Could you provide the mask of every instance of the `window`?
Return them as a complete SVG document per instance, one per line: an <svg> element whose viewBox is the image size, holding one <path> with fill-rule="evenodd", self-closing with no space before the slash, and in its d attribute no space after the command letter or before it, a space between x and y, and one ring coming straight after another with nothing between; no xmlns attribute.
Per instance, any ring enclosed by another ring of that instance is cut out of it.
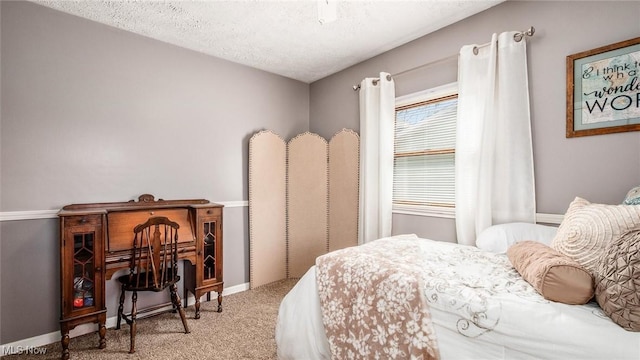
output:
<svg viewBox="0 0 640 360"><path fill-rule="evenodd" d="M419 93L397 98L396 103L393 200L393 212L397 213L449 217L454 217L455 191L455 149L457 102L457 84L453 83Z"/></svg>

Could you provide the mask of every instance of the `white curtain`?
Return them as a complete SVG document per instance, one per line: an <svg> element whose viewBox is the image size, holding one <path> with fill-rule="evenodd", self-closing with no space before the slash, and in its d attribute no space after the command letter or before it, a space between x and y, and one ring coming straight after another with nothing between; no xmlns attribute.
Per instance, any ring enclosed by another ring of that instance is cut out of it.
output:
<svg viewBox="0 0 640 360"><path fill-rule="evenodd" d="M495 224L510 222L535 222L535 193L526 55L526 40L516 42L513 37L516 32L506 32L499 35L494 34L488 46L466 45L460 50L458 79L459 91L455 166L456 172L456 225L458 244L475 245L476 236L484 229Z"/></svg>
<svg viewBox="0 0 640 360"><path fill-rule="evenodd" d="M360 107L360 160L359 205L358 243L361 244L391 235L392 215L394 130L395 108L395 88L393 78L387 73L381 72L379 79L371 78L366 78L361 82L359 95Z"/></svg>

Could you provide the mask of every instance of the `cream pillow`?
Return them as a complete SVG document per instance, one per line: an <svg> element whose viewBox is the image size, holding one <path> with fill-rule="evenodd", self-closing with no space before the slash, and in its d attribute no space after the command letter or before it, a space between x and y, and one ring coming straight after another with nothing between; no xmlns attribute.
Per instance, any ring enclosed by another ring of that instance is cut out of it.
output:
<svg viewBox="0 0 640 360"><path fill-rule="evenodd" d="M624 233L639 225L640 225L640 205L616 205L594 204L577 196L569 207L551 244L552 248L578 262L594 276L596 275L599 259L607 245L617 239Z"/></svg>
<svg viewBox="0 0 640 360"><path fill-rule="evenodd" d="M544 244L536 241L523 241L515 244L507 250L507 255L512 264L524 280L531 284L545 299L568 304L585 304L594 296L593 278L590 273L569 257L561 254Z"/></svg>

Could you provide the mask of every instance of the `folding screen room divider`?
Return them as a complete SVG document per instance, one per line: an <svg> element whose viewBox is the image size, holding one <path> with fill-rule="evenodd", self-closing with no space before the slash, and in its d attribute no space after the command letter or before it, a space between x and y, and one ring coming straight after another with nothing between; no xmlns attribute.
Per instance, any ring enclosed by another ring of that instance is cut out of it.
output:
<svg viewBox="0 0 640 360"><path fill-rule="evenodd" d="M315 262L315 258L330 251L357 245L359 166L359 135L351 130L343 129L332 137L329 142L318 135L308 132L296 136L287 143L279 135L267 130L254 134L249 143L250 279L251 288L288 278L300 278Z"/></svg>

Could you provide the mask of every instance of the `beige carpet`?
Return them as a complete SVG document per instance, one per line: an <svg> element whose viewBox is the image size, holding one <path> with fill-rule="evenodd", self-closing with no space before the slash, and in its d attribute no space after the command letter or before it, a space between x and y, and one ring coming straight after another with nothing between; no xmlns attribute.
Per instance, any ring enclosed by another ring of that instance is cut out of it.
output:
<svg viewBox="0 0 640 360"><path fill-rule="evenodd" d="M211 302L201 302L201 319L193 320L194 310L193 304L186 310L191 334L185 334L178 314L166 313L137 321L136 354L128 354L129 344L129 326L124 324L120 330L108 329L106 334L107 348L102 350L98 349L98 333L85 335L71 339L70 350L72 360L95 359L222 359L226 360L241 359L277 359L274 332L278 308L282 299L298 280L290 279L223 297L223 312L216 313L217 303L214 295ZM60 359L61 347L59 343L45 345L46 355L13 355L2 358L7 360L22 359L42 360L47 359Z"/></svg>

